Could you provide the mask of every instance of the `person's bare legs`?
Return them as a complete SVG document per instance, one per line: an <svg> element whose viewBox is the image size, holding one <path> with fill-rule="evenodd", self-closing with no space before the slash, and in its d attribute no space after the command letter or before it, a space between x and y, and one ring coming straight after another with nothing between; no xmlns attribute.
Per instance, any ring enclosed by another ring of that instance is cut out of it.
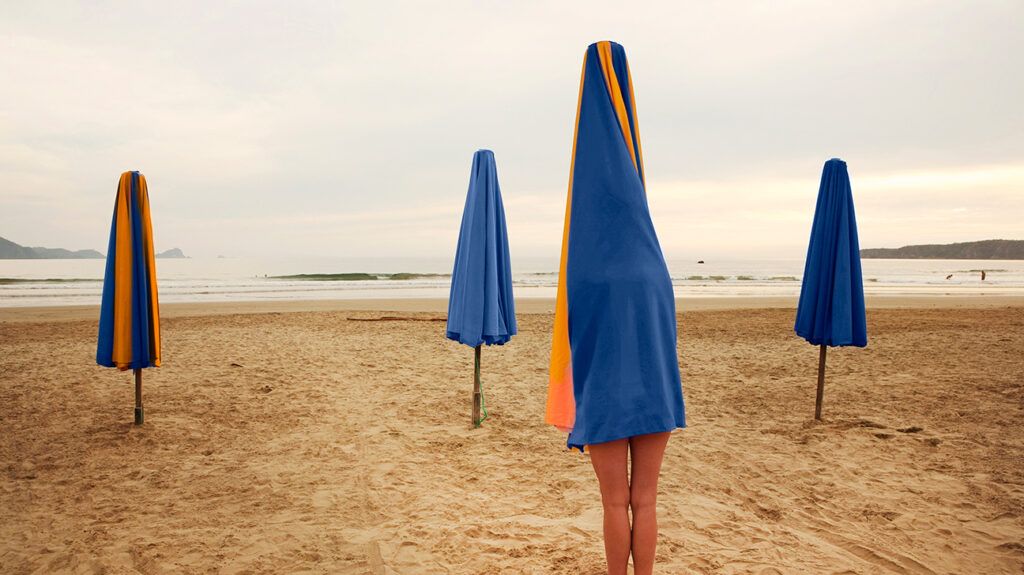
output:
<svg viewBox="0 0 1024 575"><path fill-rule="evenodd" d="M602 500L604 517L604 541L609 575L626 575L631 546L631 533L628 512L630 501L630 488L627 467L627 459L629 440L623 439L611 442L589 445L590 458L599 482Z"/></svg>
<svg viewBox="0 0 1024 575"><path fill-rule="evenodd" d="M656 511L657 488L664 452L671 432L634 436L629 439L631 462L630 493L629 498L632 515L631 546L635 575L651 575L653 570L658 531Z"/></svg>

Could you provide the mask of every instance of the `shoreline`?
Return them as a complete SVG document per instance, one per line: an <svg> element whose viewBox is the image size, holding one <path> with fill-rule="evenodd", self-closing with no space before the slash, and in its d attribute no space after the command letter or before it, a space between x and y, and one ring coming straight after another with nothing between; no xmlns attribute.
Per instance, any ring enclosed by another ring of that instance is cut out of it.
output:
<svg viewBox="0 0 1024 575"><path fill-rule="evenodd" d="M367 312L425 313L447 313L447 298L367 298L355 299L208 302L178 302L161 304L161 317L166 318L235 315L354 311ZM1015 307L1024 307L1024 296L990 295L870 295L866 297L867 309L923 309ZM678 313L750 309L796 309L798 297L785 296L713 296L703 297L676 298ZM0 323L96 320L99 314L99 305L60 305L53 306L0 307ZM517 298L516 303L517 315L553 314L555 298Z"/></svg>

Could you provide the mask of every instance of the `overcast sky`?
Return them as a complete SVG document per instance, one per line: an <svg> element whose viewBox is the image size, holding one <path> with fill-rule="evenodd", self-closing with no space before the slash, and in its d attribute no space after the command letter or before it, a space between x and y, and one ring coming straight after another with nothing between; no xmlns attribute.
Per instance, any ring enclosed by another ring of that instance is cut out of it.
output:
<svg viewBox="0 0 1024 575"><path fill-rule="evenodd" d="M189 255L449 256L453 253L474 150L495 150L514 256L558 256L581 60L587 44L607 38L624 44L632 71L652 211L666 256L803 257L823 162L836 155L849 162L863 248L1024 236L1024 1L968 2L468 2L190 2L122 3L2 2L0 13L0 236L25 245L105 250L118 174L136 168L148 176L157 249L180 247Z"/></svg>

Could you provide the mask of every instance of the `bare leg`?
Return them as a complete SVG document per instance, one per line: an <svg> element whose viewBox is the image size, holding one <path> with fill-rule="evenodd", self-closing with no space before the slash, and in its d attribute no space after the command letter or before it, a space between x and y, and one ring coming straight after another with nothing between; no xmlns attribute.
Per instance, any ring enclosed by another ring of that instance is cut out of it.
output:
<svg viewBox="0 0 1024 575"><path fill-rule="evenodd" d="M631 546L631 536L628 512L630 500L630 489L627 468L627 459L629 440L624 439L610 442L589 445L590 458L599 482L604 514L604 541L609 575L626 575Z"/></svg>
<svg viewBox="0 0 1024 575"><path fill-rule="evenodd" d="M658 532L656 511L657 485L665 449L670 436L669 432L658 433L636 436L629 438L631 456L630 505L632 513L632 551L635 575L651 575L653 571Z"/></svg>

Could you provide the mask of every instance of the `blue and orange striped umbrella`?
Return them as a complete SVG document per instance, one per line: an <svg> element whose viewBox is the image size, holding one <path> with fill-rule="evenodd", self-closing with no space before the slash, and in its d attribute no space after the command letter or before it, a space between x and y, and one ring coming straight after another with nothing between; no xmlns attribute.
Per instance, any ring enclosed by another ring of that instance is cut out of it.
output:
<svg viewBox="0 0 1024 575"><path fill-rule="evenodd" d="M141 393L141 369L151 367L157 367L161 365L159 309L154 248L147 183L145 177L137 171L123 173L120 178L114 210L107 256L100 317L96 361L99 365L123 370L134 369L136 384L136 423L140 425L143 421Z"/></svg>

